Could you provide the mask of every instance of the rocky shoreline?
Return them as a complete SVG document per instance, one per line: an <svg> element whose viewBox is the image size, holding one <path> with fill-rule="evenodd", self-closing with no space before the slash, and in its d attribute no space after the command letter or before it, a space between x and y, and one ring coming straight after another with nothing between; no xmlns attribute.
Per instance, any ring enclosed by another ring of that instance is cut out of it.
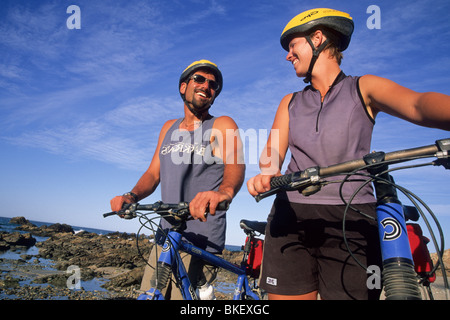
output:
<svg viewBox="0 0 450 320"><path fill-rule="evenodd" d="M0 259L0 300L135 300L141 293L139 289L148 254L152 246L152 237L139 236L139 251L136 245L136 235L116 232L104 235L82 231L76 233L70 225L60 224L37 227L22 217L11 219L10 223L18 224L17 231L11 232L0 232L0 253L7 253L16 256L12 259L4 256ZM226 271L220 271L215 282L217 300L227 300L231 299L236 276ZM437 272L438 280L432 285L436 300L445 299L441 273ZM242 252L233 252L225 250L222 256L228 261L238 264L242 261ZM80 272L81 280L78 289L71 280L74 266ZM450 250L446 250L444 257L444 264L447 270L450 266ZM40 237L40 242L35 239ZM30 248L34 248L30 254Z"/></svg>
<svg viewBox="0 0 450 320"><path fill-rule="evenodd" d="M16 229L22 232L0 232L0 252L19 252L34 246L39 250L34 254L23 254L17 259L0 258L0 299L23 300L39 299L50 300L99 300L122 299L136 299L140 293L139 288L149 251L152 245L151 237L139 236L139 251L136 245L136 235L116 232L104 235L82 231L75 233L71 226L60 224L37 227L22 217L12 218L10 222L19 225ZM235 280L232 274L225 272L220 272L216 281L225 286ZM225 251L223 257L238 264L242 258L242 253ZM74 274L70 268L78 268L81 276L80 289L76 288L74 278L69 278ZM230 299L230 294L217 291L217 299ZM36 241L35 237L45 237L45 241ZM95 289L85 288L93 285Z"/></svg>

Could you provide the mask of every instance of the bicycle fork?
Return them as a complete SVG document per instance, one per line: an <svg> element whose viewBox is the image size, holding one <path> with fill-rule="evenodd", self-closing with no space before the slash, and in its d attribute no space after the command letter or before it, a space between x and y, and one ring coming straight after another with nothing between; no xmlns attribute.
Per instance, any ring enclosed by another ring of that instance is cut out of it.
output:
<svg viewBox="0 0 450 320"><path fill-rule="evenodd" d="M421 300L421 294L419 289L409 242L403 210L403 207L401 203L388 202L377 205L377 217L383 264L383 280L386 300Z"/></svg>
<svg viewBox="0 0 450 320"><path fill-rule="evenodd" d="M388 169L388 165L379 165L368 169L369 173L377 176L381 179L375 179L374 184L377 200L377 207L376 211L381 251L382 257L383 271L382 276L386 300L421 300L422 298L417 278L414 267L414 262L411 251L406 224L406 221L403 204L398 200L396 189L391 183L394 183L393 177L384 171ZM384 152L378 152L365 156L366 163L374 164L384 159Z"/></svg>

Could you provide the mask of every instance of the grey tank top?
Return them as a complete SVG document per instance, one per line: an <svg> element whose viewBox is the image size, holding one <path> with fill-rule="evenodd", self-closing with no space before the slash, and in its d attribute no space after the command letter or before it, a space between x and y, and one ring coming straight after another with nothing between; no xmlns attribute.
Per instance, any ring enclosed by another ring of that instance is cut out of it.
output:
<svg viewBox="0 0 450 320"><path fill-rule="evenodd" d="M321 94L310 85L303 90L295 94L289 105L289 149L291 153L291 159L286 172L290 173L316 166L325 167L338 163L361 158L370 152L371 138L374 125L374 121L368 114L359 91L358 77L346 76L341 72L326 95L322 104ZM331 204L343 204L339 194L340 183L333 183L325 186L317 193L307 197L296 191L286 193L289 201L298 203ZM357 194L352 203L371 203L375 201L372 185L369 183ZM348 200L357 189L361 186L361 182L344 183L343 192L344 199ZM361 179L360 175L352 178ZM337 180L343 177L332 179Z"/></svg>
<svg viewBox="0 0 450 320"><path fill-rule="evenodd" d="M224 165L222 159L214 156L210 142L215 118L204 120L201 126L193 131L182 130L178 129L183 119L176 120L164 137L159 153L160 163L160 184L162 201L166 203L177 203L183 201L190 202L198 192L214 190L218 189L223 179ZM184 232L184 239L201 248L214 253L221 252L225 246L226 216L226 211L216 211L215 215L209 215L206 223L195 220L187 221L187 228ZM161 226L168 229L171 225L165 220L161 218Z"/></svg>

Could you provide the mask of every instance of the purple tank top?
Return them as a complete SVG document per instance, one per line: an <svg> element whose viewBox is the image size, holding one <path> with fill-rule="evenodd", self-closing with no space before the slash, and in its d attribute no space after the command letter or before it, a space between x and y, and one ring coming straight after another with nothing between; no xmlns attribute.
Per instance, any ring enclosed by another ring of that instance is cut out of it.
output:
<svg viewBox="0 0 450 320"><path fill-rule="evenodd" d="M374 122L367 112L359 92L358 77L346 76L341 72L326 95L322 104L320 92L310 85L294 95L289 106L289 149L291 153L291 159L286 172L290 173L316 166L325 167L338 163L360 158L369 153ZM328 204L343 204L339 194L340 183L333 183L322 187L320 191L310 196L306 197L296 191L286 193L291 202L301 203ZM352 203L368 203L375 202L372 185L369 183L357 194ZM348 200L355 190L361 186L361 182L346 182L343 188L344 199ZM356 176L357 180L362 177ZM343 177L333 179L338 180Z"/></svg>
<svg viewBox="0 0 450 320"><path fill-rule="evenodd" d="M191 201L198 192L204 191L217 190L223 180L224 165L222 159L214 156L210 142L212 130L215 118L204 120L201 126L193 131L178 130L183 118L176 120L164 137L159 153L160 163L160 184L162 201L166 203L177 203L183 201ZM206 223L195 220L187 221L187 228L184 232L184 238L195 245L210 252L221 252L225 246L226 216L226 211L216 211L215 216L209 215ZM170 227L169 223L161 218L161 227L166 228Z"/></svg>

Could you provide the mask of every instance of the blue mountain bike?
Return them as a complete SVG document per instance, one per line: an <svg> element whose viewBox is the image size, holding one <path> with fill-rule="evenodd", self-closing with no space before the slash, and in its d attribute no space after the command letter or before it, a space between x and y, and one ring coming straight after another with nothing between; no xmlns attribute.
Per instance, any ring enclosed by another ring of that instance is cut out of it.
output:
<svg viewBox="0 0 450 320"><path fill-rule="evenodd" d="M449 286L442 258L444 247L444 239L442 230L437 219L428 206L418 197L408 190L396 184L390 173L395 170L400 170L430 165L437 166L442 166L446 169L450 169L450 139L442 139L432 145L386 153L382 152L376 152L368 154L362 159L354 160L322 168L318 167L309 168L305 170L272 178L270 190L255 197L256 201L283 191L297 190L306 196L316 193L323 185L334 182L341 183L341 197L347 212L354 197L364 185L373 182L377 199L377 219L382 255L382 280L387 300L422 300L422 295L419 286L423 285L430 299L434 299L429 285L434 279L436 270L440 266L443 276L447 299ZM433 266L426 244L428 240L423 236L418 224L406 223L407 220L417 221L421 216L424 220L432 236L434 245L438 253L438 263ZM360 188L354 193L350 199L345 200L342 195L342 185L354 176L359 176L354 181L363 181ZM441 242L439 246L428 221L419 203L429 212L435 222L440 234ZM401 166L389 170L389 165L426 158L435 158L430 162ZM412 202L413 206L405 206L398 200L397 189L401 192ZM326 179L333 176L343 176L343 180L330 182ZM368 266L364 266L353 256L346 242L347 248L357 263L367 270ZM344 214L342 227L345 241L345 216ZM418 237L416 248L412 246Z"/></svg>
<svg viewBox="0 0 450 320"><path fill-rule="evenodd" d="M203 260L209 264L221 268L237 275L237 279L232 300L264 300L265 293L257 286L258 273L255 269L259 266L251 262L254 252L262 247L261 241L256 237L264 232L265 223L245 220L240 220L240 226L246 235L246 241L243 247L244 254L241 264L237 265L193 245L183 240L183 231L186 227L186 221L192 218L189 211L189 203L183 202L176 204L168 204L160 202L152 204L126 204L121 211L105 213L104 217L118 215L126 219L139 218L141 225L136 237L139 242L139 234L142 228L147 228L153 231L158 231L164 235L154 239L160 239L156 242L161 248L157 265L150 267L155 268L157 285L138 297L138 300L166 300L162 292L173 276L176 285L180 290L184 300L200 300L194 286L190 281L180 255L180 250ZM171 229L166 233L159 228L159 223L152 221L160 218L167 219L172 225ZM225 210L229 204L221 202L216 210ZM137 242L138 250L140 244Z"/></svg>

